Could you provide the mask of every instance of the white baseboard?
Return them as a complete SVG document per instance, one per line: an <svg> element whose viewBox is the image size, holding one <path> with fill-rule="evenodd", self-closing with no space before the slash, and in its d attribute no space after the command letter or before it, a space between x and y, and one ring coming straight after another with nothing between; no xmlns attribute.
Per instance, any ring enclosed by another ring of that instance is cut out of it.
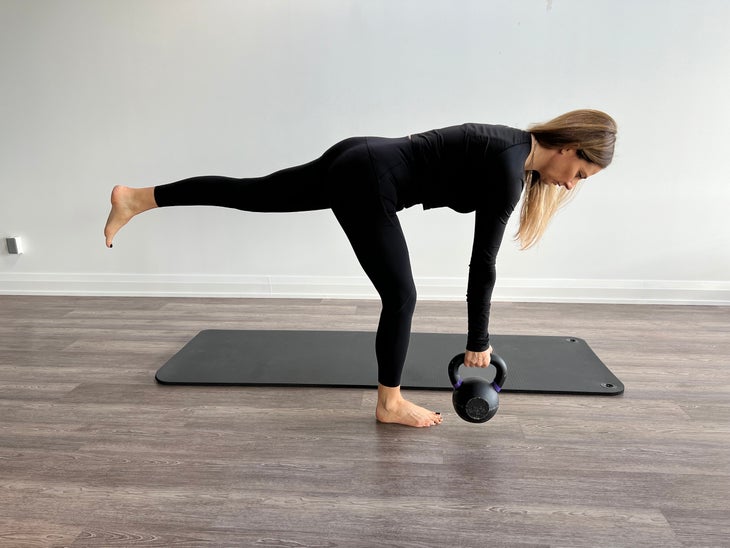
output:
<svg viewBox="0 0 730 548"><path fill-rule="evenodd" d="M366 277L284 276L153 275L111 274L27 273L0 273L0 295L136 296L177 297L235 297L376 299L377 295ZM493 301L526 302L626 303L713 305L730 305L730 282L718 281L688 281L500 278L494 292ZM416 282L420 300L465 300L466 278L418 278Z"/></svg>

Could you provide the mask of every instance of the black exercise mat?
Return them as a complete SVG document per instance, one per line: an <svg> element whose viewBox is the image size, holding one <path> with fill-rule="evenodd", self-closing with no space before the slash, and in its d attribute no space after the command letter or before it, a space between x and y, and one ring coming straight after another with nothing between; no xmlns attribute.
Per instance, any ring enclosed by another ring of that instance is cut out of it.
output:
<svg viewBox="0 0 730 548"><path fill-rule="evenodd" d="M165 384L373 387L377 386L377 368L375 358L375 334L369 332L204 330L197 335L156 372L156 381ZM508 364L509 372L503 391L578 394L616 395L624 392L624 386L599 359L584 340L578 338L512 335L492 335L491 343L495 350ZM466 338L462 335L423 333L413 333L402 381L403 388L451 390L447 374L447 365L453 356L463 351ZM482 376L491 380L494 369L460 368L461 377Z"/></svg>

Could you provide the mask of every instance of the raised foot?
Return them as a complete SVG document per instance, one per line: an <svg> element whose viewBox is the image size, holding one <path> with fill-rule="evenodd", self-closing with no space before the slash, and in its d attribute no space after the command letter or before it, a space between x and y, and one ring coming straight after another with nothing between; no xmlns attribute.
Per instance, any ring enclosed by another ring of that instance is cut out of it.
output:
<svg viewBox="0 0 730 548"><path fill-rule="evenodd" d="M440 424L443 421L441 415L416 405L409 401L402 399L398 401L385 403L379 401L376 410L376 419L382 423L391 423L400 424L413 427L428 427Z"/></svg>
<svg viewBox="0 0 730 548"><path fill-rule="evenodd" d="M105 227L104 232L107 247L112 247L112 241L117 232L133 217L142 212L157 207L154 198L154 191L152 187L139 189L118 185L112 190L111 199L111 209Z"/></svg>
<svg viewBox="0 0 730 548"><path fill-rule="evenodd" d="M117 185L113 188L111 196L111 209L105 226L104 233L107 247L112 247L112 242L115 235L134 215L130 204L131 200L131 188Z"/></svg>

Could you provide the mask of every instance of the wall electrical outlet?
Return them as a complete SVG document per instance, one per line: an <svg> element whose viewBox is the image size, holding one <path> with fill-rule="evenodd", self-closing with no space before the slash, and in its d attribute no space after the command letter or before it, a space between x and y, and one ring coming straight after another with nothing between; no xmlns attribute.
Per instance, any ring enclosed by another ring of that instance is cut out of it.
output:
<svg viewBox="0 0 730 548"><path fill-rule="evenodd" d="M7 248L9 254L22 254L23 252L21 238L17 237L11 238L6 238L6 242Z"/></svg>

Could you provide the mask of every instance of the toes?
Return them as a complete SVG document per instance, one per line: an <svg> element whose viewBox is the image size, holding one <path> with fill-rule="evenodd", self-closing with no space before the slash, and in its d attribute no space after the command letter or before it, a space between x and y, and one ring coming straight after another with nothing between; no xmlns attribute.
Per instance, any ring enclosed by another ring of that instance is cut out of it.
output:
<svg viewBox="0 0 730 548"><path fill-rule="evenodd" d="M436 426L437 424L441 424L441 416L436 414L437 413L433 413L424 423L425 426Z"/></svg>

